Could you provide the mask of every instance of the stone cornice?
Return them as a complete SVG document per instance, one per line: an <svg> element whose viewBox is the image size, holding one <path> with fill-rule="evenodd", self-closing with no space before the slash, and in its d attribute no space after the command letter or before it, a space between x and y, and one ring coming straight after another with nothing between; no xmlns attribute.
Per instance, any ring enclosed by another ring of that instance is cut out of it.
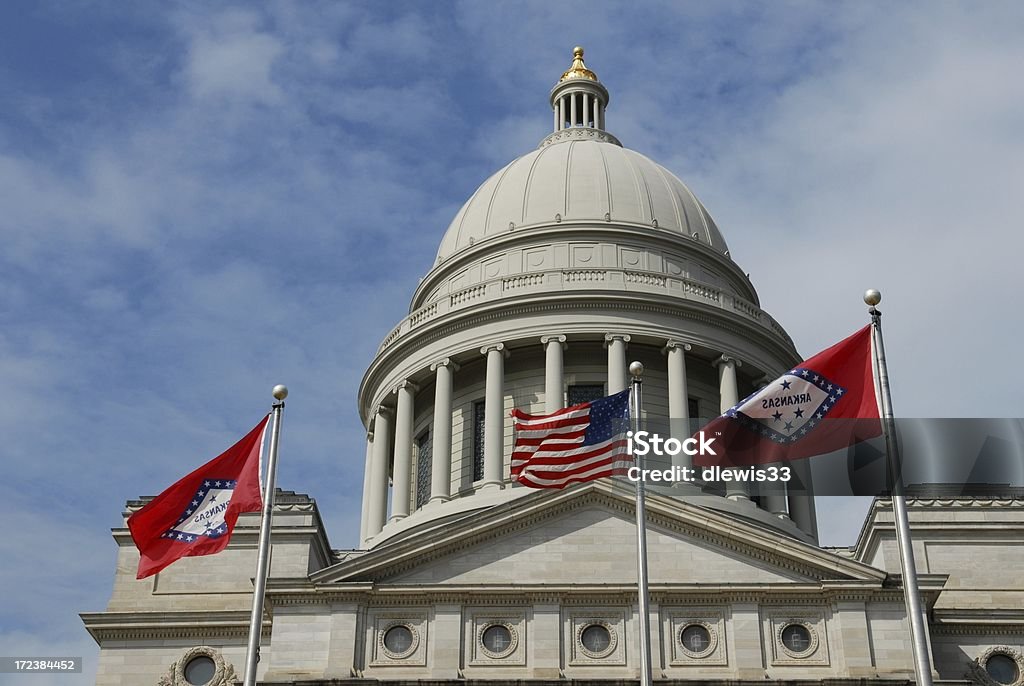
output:
<svg viewBox="0 0 1024 686"><path fill-rule="evenodd" d="M976 521L910 521L915 532L947 532L960 538L964 533L998 535L1009 533L1024 534L1024 498L959 497L955 498L907 498L907 506L910 513L923 511L1005 510L1022 509L1020 521L988 521L980 518ZM856 540L851 550L856 560L864 560L874 555L881 542L883 533L887 537L895 535L895 526L892 520L892 504L889 498L876 497L867 515Z"/></svg>
<svg viewBox="0 0 1024 686"><path fill-rule="evenodd" d="M273 607L351 603L366 606L424 606L436 604L515 606L546 604L569 606L604 605L632 605L636 603L636 587L632 584L509 584L503 585L427 584L312 583L294 579L284 583L272 581L268 586L267 597ZM829 606L843 601L903 603L902 589L871 581L841 581L746 584L653 583L649 586L651 602L660 605L714 605L726 603L755 603L765 606L820 605ZM922 591L930 602L940 593L933 580L922 584Z"/></svg>
<svg viewBox="0 0 1024 686"><path fill-rule="evenodd" d="M111 612L83 613L79 615L89 633L98 644L111 640L196 639L218 639L231 638L244 640L248 635L250 616L249 611L195 611L181 612L167 611L145 612ZM272 625L269 616L264 616L261 628L261 635L269 638Z"/></svg>
<svg viewBox="0 0 1024 686"><path fill-rule="evenodd" d="M672 232L645 224L634 224L611 219L605 223L578 220L558 222L545 221L537 224L516 226L509 232L493 236L470 247L466 247L436 265L423 277L412 298L410 312L425 305L425 298L437 285L461 269L483 259L488 255L499 251L536 245L538 240L562 242L580 241L597 242L614 242L623 237L629 244L680 252L685 256L705 259L715 268L728 272L755 305L759 302L754 288L749 278L729 256L708 245L676 232Z"/></svg>
<svg viewBox="0 0 1024 686"><path fill-rule="evenodd" d="M319 584L347 581L383 581L411 570L418 566L533 526L581 508L598 506L633 517L633 495L620 484L594 482L584 487L556 494L544 492L527 495L513 502L495 506L472 517L455 522L451 525L383 544L356 559L340 563L312 575L310 580ZM648 526L660 528L737 553L748 559L757 560L774 568L814 579L847 579L870 580L880 583L886 577L884 572L851 560L838 557L780 534L741 522L732 517L651 493L648 499Z"/></svg>
<svg viewBox="0 0 1024 686"><path fill-rule="evenodd" d="M463 331L472 331L489 322L499 321L513 325L515 317L522 315L588 311L605 311L611 313L634 312L668 316L675 319L703 323L751 342L751 350L766 350L769 356L786 361L785 368L799 361L799 356L789 342L741 315L697 302L665 295L633 293L603 290L575 290L543 293L516 300L491 300L441 316L400 337L376 356L364 375L359 388L359 411L365 425L371 407L376 407L385 396L380 388L392 372L409 377L419 370L426 370L434 359L418 361L415 352L434 342ZM511 327L501 336L506 343L522 340L534 342L539 336L550 333L550 324L537 327L524 327L518 331ZM655 327L647 324L642 332L632 332L639 340L641 336L666 340L680 335L678 328ZM443 351L445 355L454 356L476 349L492 341L473 337L462 341L458 350ZM774 366L769 362L751 358L751 351L745 351L744 360L762 369ZM688 336L691 343L720 349L716 342ZM603 337L602 322L596 321L585 330ZM578 333L574 327L564 327L564 334ZM769 368L770 373L783 371Z"/></svg>

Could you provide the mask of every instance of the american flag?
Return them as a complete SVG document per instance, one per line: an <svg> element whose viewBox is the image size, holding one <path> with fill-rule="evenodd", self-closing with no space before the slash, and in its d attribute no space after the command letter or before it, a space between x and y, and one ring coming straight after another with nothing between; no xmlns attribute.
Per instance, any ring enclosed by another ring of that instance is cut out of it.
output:
<svg viewBox="0 0 1024 686"><path fill-rule="evenodd" d="M577 405L546 415L529 415L517 409L512 412L515 434L510 474L521 484L535 488L562 488L571 483L589 481L608 476L625 475L633 461L628 453L625 433L629 417L629 390Z"/></svg>

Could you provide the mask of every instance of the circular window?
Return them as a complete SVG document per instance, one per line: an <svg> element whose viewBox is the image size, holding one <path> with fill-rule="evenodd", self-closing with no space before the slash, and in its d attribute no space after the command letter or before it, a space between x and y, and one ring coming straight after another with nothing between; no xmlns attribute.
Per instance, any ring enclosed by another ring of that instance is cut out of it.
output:
<svg viewBox="0 0 1024 686"><path fill-rule="evenodd" d="M201 655L190 660L186 665L184 669L184 676L187 683L192 686L204 686L212 681L216 672L216 665L213 659L205 655Z"/></svg>
<svg viewBox="0 0 1024 686"><path fill-rule="evenodd" d="M784 646L790 651L795 654L802 654L808 652L812 646L812 638L809 629L802 624L789 624L782 630L781 639Z"/></svg>
<svg viewBox="0 0 1024 686"><path fill-rule="evenodd" d="M985 662L985 671L993 680L1000 684L1009 685L1016 683L1020 677L1020 669L1016 661L1010 656L1003 654L992 654Z"/></svg>
<svg viewBox="0 0 1024 686"><path fill-rule="evenodd" d="M712 637L709 630L703 624L691 624L684 627L680 633L679 639L681 644L685 651L693 656L700 656L710 651L712 647Z"/></svg>
<svg viewBox="0 0 1024 686"><path fill-rule="evenodd" d="M403 657L412 651L414 647L414 636L411 629L405 625L394 625L385 632L383 639L383 644L386 651L397 657Z"/></svg>
<svg viewBox="0 0 1024 686"><path fill-rule="evenodd" d="M511 653L515 646L515 642L512 632L506 625L500 624L494 624L487 627L483 632L481 636L481 642L486 652L495 657L501 657Z"/></svg>
<svg viewBox="0 0 1024 686"><path fill-rule="evenodd" d="M592 624L583 629L580 635L580 641L583 647L591 654L598 655L606 653L609 649L611 645L611 634L606 626L599 624Z"/></svg>

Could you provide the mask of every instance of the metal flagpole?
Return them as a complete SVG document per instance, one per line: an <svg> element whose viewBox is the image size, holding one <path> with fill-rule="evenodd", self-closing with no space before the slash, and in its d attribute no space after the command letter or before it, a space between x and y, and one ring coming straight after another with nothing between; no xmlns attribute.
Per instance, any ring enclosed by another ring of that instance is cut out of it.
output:
<svg viewBox="0 0 1024 686"><path fill-rule="evenodd" d="M906 607L911 627L912 646L916 679L919 686L932 686L932 674L925 626L913 550L908 516L899 463L899 448L896 438L894 417L890 393L881 327L881 312L875 307L881 300L881 293L873 288L865 292L864 301L869 307L872 325L875 370L879 385L882 414L882 424L891 479L892 499L897 540L900 557Z"/></svg>
<svg viewBox="0 0 1024 686"><path fill-rule="evenodd" d="M636 511L637 533L638 575L638 596L640 627L641 678L639 686L652 686L652 666L650 641L649 602L644 481L639 477L636 481ZM637 360L629 364L629 371L633 378L630 398L632 426L634 432L639 430L641 402L641 388L644 365ZM633 459L640 460L638 456Z"/></svg>
<svg viewBox="0 0 1024 686"><path fill-rule="evenodd" d="M259 659L260 643L265 591L270 561L270 537L275 491L275 482L281 421L284 402L289 390L283 385L277 385L273 388L272 395L278 401L273 404L273 414L266 482L258 548L258 558L247 650L244 686L255 686L257 666Z"/></svg>

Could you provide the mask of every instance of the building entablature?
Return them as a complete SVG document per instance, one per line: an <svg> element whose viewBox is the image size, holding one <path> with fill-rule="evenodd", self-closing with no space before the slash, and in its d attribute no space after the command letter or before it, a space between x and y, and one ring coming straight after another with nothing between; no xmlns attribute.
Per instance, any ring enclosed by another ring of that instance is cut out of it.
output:
<svg viewBox="0 0 1024 686"><path fill-rule="evenodd" d="M578 269L615 268L673 278L682 278L714 289L736 294L756 307L759 299L750 279L729 256L691 236L682 235L647 224L612 221L603 222L579 220L547 221L508 229L505 233L489 236L436 265L421 281L412 298L410 315L446 295L451 295L489 278L527 275L550 268L569 270Z"/></svg>

